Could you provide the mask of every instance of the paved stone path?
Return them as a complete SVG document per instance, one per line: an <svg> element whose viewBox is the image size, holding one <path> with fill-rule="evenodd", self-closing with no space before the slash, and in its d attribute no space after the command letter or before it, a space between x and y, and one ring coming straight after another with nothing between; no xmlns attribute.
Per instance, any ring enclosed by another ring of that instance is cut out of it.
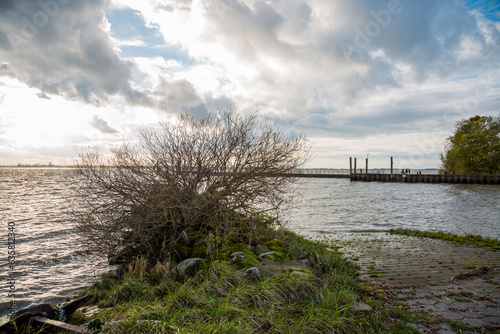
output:
<svg viewBox="0 0 500 334"><path fill-rule="evenodd" d="M434 239L392 235L381 233L371 233L367 234L351 234L335 235L328 238L332 244L339 247L346 256L361 266L360 277L372 285L389 289L400 303L405 303L405 307L410 311L435 319L437 323L421 323L410 324L424 333L500 333L500 251L492 251L486 248L482 248ZM484 267L483 271L474 269Z"/></svg>

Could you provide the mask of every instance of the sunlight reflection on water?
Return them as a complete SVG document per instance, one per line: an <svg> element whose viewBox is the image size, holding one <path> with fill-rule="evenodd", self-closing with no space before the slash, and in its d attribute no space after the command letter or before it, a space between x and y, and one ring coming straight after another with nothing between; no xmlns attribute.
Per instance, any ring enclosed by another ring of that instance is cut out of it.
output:
<svg viewBox="0 0 500 334"><path fill-rule="evenodd" d="M297 185L302 195L302 199L294 210L289 213L290 228L304 235L311 235L365 231L385 231L391 228L400 227L435 231L439 230L461 234L470 233L500 238L500 187L484 185L372 183L351 182L347 179L314 179ZM79 208L71 198L71 189L76 185L73 170L67 169L0 169L0 227L2 244L6 246L7 222L16 222L16 265L15 269L17 294L16 302L19 307L42 302L54 303L62 302L65 298L81 291L93 282L100 273L110 270L107 265L97 265L94 260L83 257L76 253L71 241L75 231L71 221L71 211ZM0 247L0 279L3 283L11 272L7 270L6 247ZM5 313L7 288L4 283L0 288L0 316Z"/></svg>
<svg viewBox="0 0 500 334"><path fill-rule="evenodd" d="M436 231L442 231L460 234L478 234L500 239L500 188L496 185L434 184L386 183L372 182L351 182L347 179L314 179L298 185L302 198L296 208L292 210L289 216L290 227L304 235L313 234L358 232L359 231L384 231L397 227Z"/></svg>

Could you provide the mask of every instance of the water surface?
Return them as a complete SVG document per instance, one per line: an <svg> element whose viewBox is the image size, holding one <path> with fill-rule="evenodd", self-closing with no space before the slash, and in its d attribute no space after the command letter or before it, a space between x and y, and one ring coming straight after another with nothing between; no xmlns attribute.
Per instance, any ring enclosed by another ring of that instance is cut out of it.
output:
<svg viewBox="0 0 500 334"><path fill-rule="evenodd" d="M96 280L100 273L110 270L106 264L98 264L96 260L79 254L72 241L75 235L75 229L71 220L72 212L78 211L78 204L73 200L71 190L79 184L72 169L0 169L0 245L0 281L5 282L8 274L16 275L16 303L21 308L36 302L58 303L79 292ZM378 183L351 182L347 179L313 179L296 185L303 196L297 207L289 213L290 228L304 235L313 235L368 231L384 231L396 227L449 232L462 234L471 233L500 239L500 186L492 185ZM7 266L7 245L8 222L15 222L16 240L16 266L12 273ZM6 284L0 284L0 315L4 314L9 301Z"/></svg>

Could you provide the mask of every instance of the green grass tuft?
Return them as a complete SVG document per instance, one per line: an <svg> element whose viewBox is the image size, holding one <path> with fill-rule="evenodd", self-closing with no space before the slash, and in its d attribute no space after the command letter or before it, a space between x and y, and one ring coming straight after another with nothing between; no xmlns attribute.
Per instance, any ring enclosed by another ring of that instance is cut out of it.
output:
<svg viewBox="0 0 500 334"><path fill-rule="evenodd" d="M466 235L459 235L447 233L441 231L437 232L422 231L409 229L403 229L400 228L396 229L391 229L388 233L394 234L421 237L431 238L450 241L459 243L470 244L474 245L477 247L488 247L494 250L500 250L500 240L495 239L488 237L483 237L479 235L468 234Z"/></svg>

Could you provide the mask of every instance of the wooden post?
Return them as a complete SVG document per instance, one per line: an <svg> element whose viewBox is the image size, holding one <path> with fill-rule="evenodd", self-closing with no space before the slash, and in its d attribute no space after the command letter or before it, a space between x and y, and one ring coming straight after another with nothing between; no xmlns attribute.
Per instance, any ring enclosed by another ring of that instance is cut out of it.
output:
<svg viewBox="0 0 500 334"><path fill-rule="evenodd" d="M356 175L357 171L357 158L354 158L354 172Z"/></svg>
<svg viewBox="0 0 500 334"><path fill-rule="evenodd" d="M366 158L366 174L368 174L368 158Z"/></svg>
<svg viewBox="0 0 500 334"><path fill-rule="evenodd" d="M352 174L352 157L350 157L349 160L349 174Z"/></svg>
<svg viewBox="0 0 500 334"><path fill-rule="evenodd" d="M390 160L391 162L390 166L391 164L391 177L393 173L393 158L392 156Z"/></svg>

